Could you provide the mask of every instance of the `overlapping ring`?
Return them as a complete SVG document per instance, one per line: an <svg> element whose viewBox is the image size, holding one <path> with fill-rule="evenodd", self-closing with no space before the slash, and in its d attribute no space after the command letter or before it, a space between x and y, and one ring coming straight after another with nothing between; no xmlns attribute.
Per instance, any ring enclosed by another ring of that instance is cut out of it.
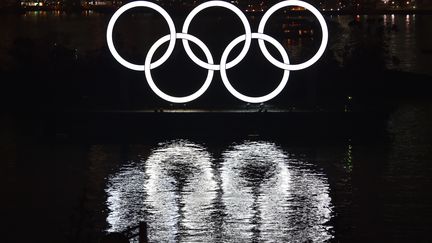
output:
<svg viewBox="0 0 432 243"><path fill-rule="evenodd" d="M121 64L129 69L137 71L144 71L148 83L153 92L161 98L172 103L184 103L192 101L201 96L207 89L210 85L214 75L214 71L219 70L224 84L228 91L237 98L243 101L251 103L260 103L268 101L277 96L284 88L287 83L289 76L289 71L304 69L312 65L320 59L324 52L328 42L328 29L324 18L318 10L308 3L298 0L288 0L280 2L269 9L263 16L259 24L258 33L252 33L248 20L241 10L231 3L216 0L214 1L209 1L199 5L187 16L182 29L182 33L177 33L173 21L167 12L157 4L146 1L137 1L126 4L117 10L112 17L109 22L106 36L109 49L114 58ZM272 37L264 34L264 29L267 22L271 15L278 10L288 6L300 6L310 11L318 20L322 30L322 38L320 46L316 54L309 60L299 64L290 64L288 56L282 45ZM161 38L153 44L146 56L144 65L133 64L125 60L117 51L114 45L112 35L115 24L120 16L126 11L138 7L145 7L150 8L158 12L166 21L168 25L170 34ZM271 64L284 70L284 74L280 83L275 90L266 95L258 97L247 96L234 89L227 76L226 70L235 66L243 60L247 53L250 47L252 39L258 39L259 46L263 54ZM151 73L151 69L157 68L167 60L174 50L176 39L181 39L186 52L193 62L202 67L208 70L207 78L199 90L190 95L182 97L177 97L166 94L157 87L153 80ZM213 58L210 51L204 43L196 37L188 34L189 25L194 17L201 11L210 7L222 7L232 11L239 17L245 29L245 33L232 41L225 49L221 58L220 64L214 64ZM193 42L202 49L206 57L207 62L201 60L194 54L189 45L189 41ZM161 45L169 40L168 48L165 53L156 61L152 63L151 60L155 52ZM264 41L268 42L276 47L282 56L283 62L279 61L270 54L267 49ZM232 49L242 41L246 42L245 43L239 55L231 61L227 62L228 56Z"/></svg>

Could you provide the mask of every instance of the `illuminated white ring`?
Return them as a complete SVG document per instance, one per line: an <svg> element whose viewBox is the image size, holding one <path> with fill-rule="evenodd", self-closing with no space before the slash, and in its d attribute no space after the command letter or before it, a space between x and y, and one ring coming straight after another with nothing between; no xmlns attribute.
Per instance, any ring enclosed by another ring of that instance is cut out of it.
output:
<svg viewBox="0 0 432 243"><path fill-rule="evenodd" d="M231 68L241 62L246 55L250 47L251 43L251 30L250 25L248 20L241 10L234 5L230 3L222 1L208 1L194 8L191 12L186 18L183 26L182 33L187 34L191 22L194 17L201 11L207 8L212 7L223 7L228 9L235 13L240 19L244 26L245 30L246 39L245 44L242 50L238 56L233 60L226 65L227 69ZM213 65L205 62L201 60L195 55L191 49L187 40L182 41L186 52L191 59L198 65L206 69L211 70L220 70L220 65Z"/></svg>
<svg viewBox="0 0 432 243"><path fill-rule="evenodd" d="M166 11L158 5L151 2L143 1L136 1L124 5L116 11L110 20L107 29L107 34L106 36L109 50L115 59L121 64L127 68L137 71L144 71L144 65L139 65L131 63L125 60L117 51L114 45L112 35L114 26L119 17L126 11L133 8L138 7L145 7L150 8L156 11L163 16L167 23L169 28L170 36L170 41L167 50L161 58L153 63L150 64L150 69L156 68L164 63L169 57L173 52L176 40L176 33L175 26L172 19Z"/></svg>
<svg viewBox="0 0 432 243"><path fill-rule="evenodd" d="M148 83L153 92L161 98L167 101L174 103L184 103L192 101L196 99L202 95L206 91L210 85L212 81L214 72L213 70L208 70L208 74L206 79L203 85L199 90L192 94L184 97L179 97L171 96L161 91L155 84L151 75L150 67L151 59L158 48L164 43L170 40L170 35L166 35L154 43L146 56L144 65L145 69L145 76ZM209 63L213 65L213 59L209 50L203 42L197 38L189 34L177 33L175 38L184 39L194 42L196 44L202 49Z"/></svg>
<svg viewBox="0 0 432 243"><path fill-rule="evenodd" d="M260 103L265 102L272 99L278 95L282 91L286 85L288 81L289 75L289 71L285 69L282 79L280 83L277 88L270 93L266 95L259 97L252 97L244 95L239 92L233 87L228 79L225 68L227 59L229 54L234 47L238 44L246 39L246 35L242 35L234 40L227 46L222 55L220 66L221 66L220 72L222 81L227 89L232 95L241 100L245 102L254 103ZM285 50L281 44L276 40L274 38L264 34L258 33L252 33L252 39L264 40L270 43L275 46L282 56L284 63L289 63L289 59L287 54Z"/></svg>
<svg viewBox="0 0 432 243"><path fill-rule="evenodd" d="M328 41L328 30L327 25L324 18L318 10L310 4L302 1L294 0L290 0L288 1L284 1L277 4L272 7L265 13L260 22L258 29L258 33L264 33L264 29L265 25L269 18L273 13L281 8L289 6L299 6L309 10L318 20L320 24L322 31L322 39L321 44L316 54L312 58L307 61L300 64L290 64L282 63L273 57L268 51L263 40L258 40L260 49L266 58L274 65L282 69L289 70L299 70L304 69L312 65L320 59L324 52L326 48Z"/></svg>

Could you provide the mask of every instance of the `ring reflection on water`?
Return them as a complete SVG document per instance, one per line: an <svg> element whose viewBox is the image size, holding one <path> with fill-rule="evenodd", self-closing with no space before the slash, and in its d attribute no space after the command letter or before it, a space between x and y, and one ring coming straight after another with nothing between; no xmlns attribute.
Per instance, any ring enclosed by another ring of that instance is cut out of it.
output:
<svg viewBox="0 0 432 243"><path fill-rule="evenodd" d="M239 145L235 145L223 154L222 178L223 202L226 211L224 223L228 239L235 239L241 237L242 240L250 241L283 242L325 241L331 238L328 226L324 225L331 219L331 204L328 192L328 185L323 177L310 170L299 162L289 159L288 155L274 144L265 142L246 142Z"/></svg>
<svg viewBox="0 0 432 243"><path fill-rule="evenodd" d="M209 223L212 211L212 201L216 194L216 187L211 166L211 156L204 148L196 144L182 140L161 144L152 152L146 160L133 166L127 166L110 179L110 184L107 190L110 213L107 220L110 226L109 231L123 231L129 226L133 226L144 220L148 223L149 239L155 242L170 242L174 241L207 240L206 233L211 229Z"/></svg>
<svg viewBox="0 0 432 243"><path fill-rule="evenodd" d="M291 158L289 154L273 143L266 142L248 141L228 147L217 160L211 155L204 146L185 140L175 140L160 144L142 161L127 163L116 173L109 177L107 188L107 204L109 211L107 219L109 226L108 231L122 231L143 221L147 222L150 242L239 242L262 241L286 242L305 241L324 241L332 238L331 227L326 225L333 215L329 187L325 175L317 171L311 164Z"/></svg>

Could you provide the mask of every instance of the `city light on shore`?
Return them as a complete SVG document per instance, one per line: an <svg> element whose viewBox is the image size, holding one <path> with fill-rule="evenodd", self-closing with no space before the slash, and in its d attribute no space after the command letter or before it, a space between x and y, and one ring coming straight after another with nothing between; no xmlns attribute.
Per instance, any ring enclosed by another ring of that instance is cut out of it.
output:
<svg viewBox="0 0 432 243"><path fill-rule="evenodd" d="M340 12L338 11L349 12L387 11L428 10L432 10L432 2L427 0L310 0L309 2L321 11ZM23 0L19 1L11 0L0 1L0 9L6 9L41 10L61 10L73 8L85 10L104 9L116 9L132 0ZM273 1L234 0L229 2L237 6L245 12L252 14L256 14L264 12L275 2ZM204 2L203 0L156 0L155 3L164 7L171 7L175 9L192 8ZM301 11L305 9L297 7L291 7L291 11Z"/></svg>

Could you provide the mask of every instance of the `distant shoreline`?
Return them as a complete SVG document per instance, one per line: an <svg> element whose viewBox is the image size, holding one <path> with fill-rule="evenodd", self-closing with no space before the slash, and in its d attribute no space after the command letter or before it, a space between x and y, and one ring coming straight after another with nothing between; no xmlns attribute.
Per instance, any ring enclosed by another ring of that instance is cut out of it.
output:
<svg viewBox="0 0 432 243"><path fill-rule="evenodd" d="M5 13L12 13L23 14L27 12L37 12L35 11L53 12L78 13L91 11L101 13L110 13L114 12L119 8L108 6L103 6L88 8L60 9L52 7L38 6L37 7L15 8L10 7L8 8L0 8L0 14ZM373 15L396 14L417 14L432 15L432 10L407 9L405 10L367 10L363 11L333 10L334 11L328 10L322 11L320 12L327 16L336 15ZM175 13L186 14L182 12L187 12L187 9L182 9L180 10L167 8L167 11ZM288 13L295 15L301 15L305 12L309 12L307 10L301 11L291 11ZM260 12L251 12L243 11L248 15L261 15L266 11ZM191 7L189 11L193 9Z"/></svg>

